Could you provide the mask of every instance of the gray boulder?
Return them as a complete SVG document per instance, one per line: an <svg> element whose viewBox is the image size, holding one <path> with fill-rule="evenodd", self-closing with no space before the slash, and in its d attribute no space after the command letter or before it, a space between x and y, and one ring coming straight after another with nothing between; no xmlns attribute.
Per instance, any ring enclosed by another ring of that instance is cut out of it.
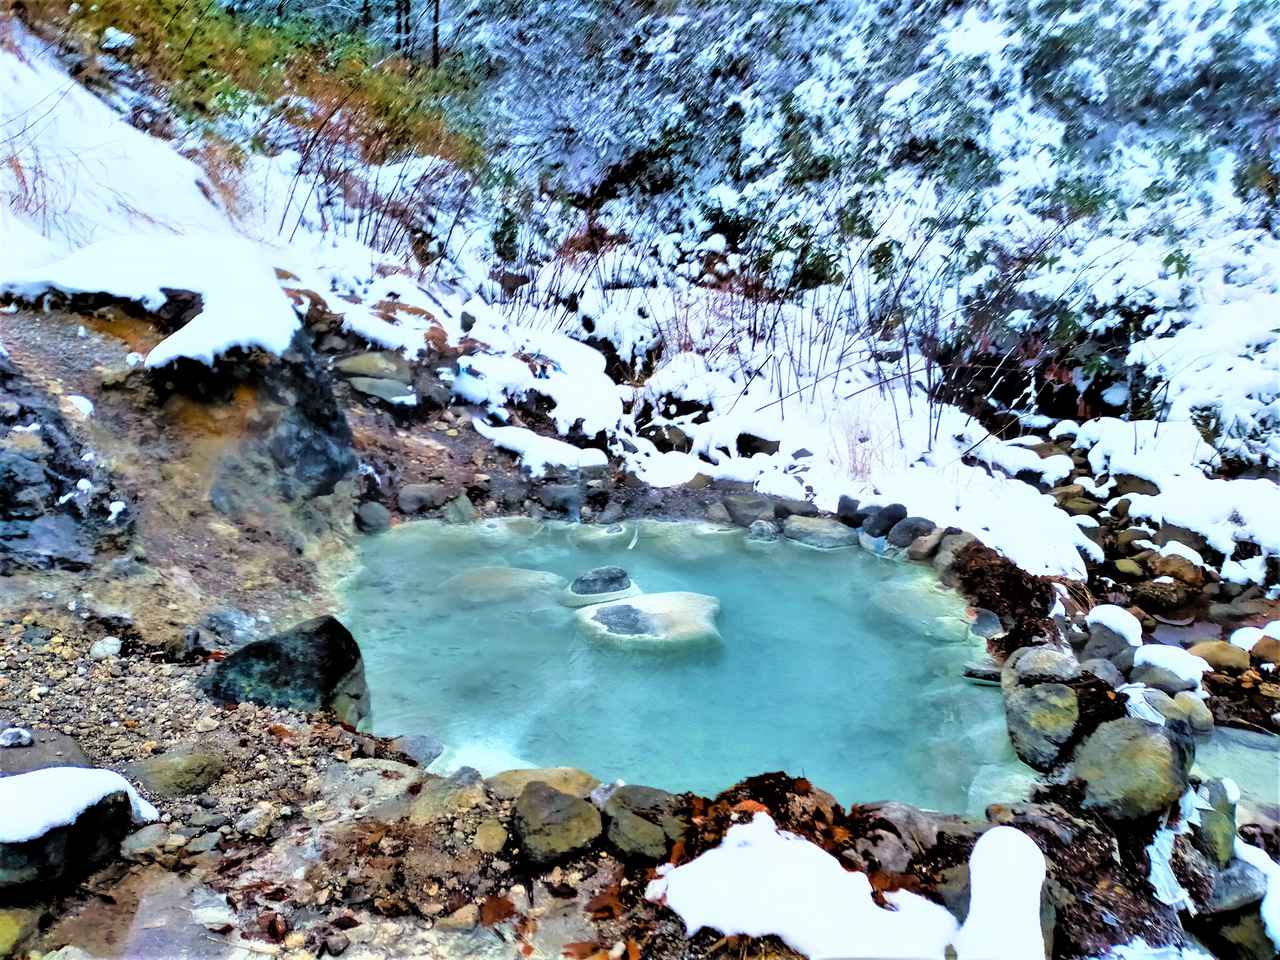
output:
<svg viewBox="0 0 1280 960"><path fill-rule="evenodd" d="M856 530L832 518L793 516L786 517L783 528L783 533L786 538L810 546L823 549L832 549L852 546L858 544L858 534Z"/></svg>
<svg viewBox="0 0 1280 960"><path fill-rule="evenodd" d="M1085 783L1084 807L1113 820L1130 820L1165 812L1187 789L1189 771L1194 759L1194 744L1190 737L1169 726L1159 728L1131 716L1102 723L1077 749L1073 757L1070 774Z"/></svg>
<svg viewBox="0 0 1280 960"><path fill-rule="evenodd" d="M872 538L885 537L896 524L907 517L907 509L904 505L895 503L888 505L869 515L862 525L862 531Z"/></svg>
<svg viewBox="0 0 1280 960"><path fill-rule="evenodd" d="M675 814L677 798L668 792L654 788L635 785L625 785L613 790L603 808L609 822L607 834L609 841L625 856L658 861L666 855L669 843L682 839L689 825Z"/></svg>
<svg viewBox="0 0 1280 960"><path fill-rule="evenodd" d="M887 541L889 545L901 548L909 547L915 540L934 532L935 524L926 518L920 517L907 517L894 524L887 534Z"/></svg>
<svg viewBox="0 0 1280 960"><path fill-rule="evenodd" d="M623 599L636 595L640 591L625 569L615 566L607 566L593 569L577 577L565 590L563 601L568 606L577 607Z"/></svg>
<svg viewBox="0 0 1280 960"><path fill-rule="evenodd" d="M1117 689L1126 683L1124 676L1116 665L1109 660L1100 658L1083 660L1080 665L1081 670L1091 674L1109 684L1113 689Z"/></svg>
<svg viewBox="0 0 1280 960"><path fill-rule="evenodd" d="M748 535L749 540L766 543L778 540L780 533L777 523L767 520L756 520L750 524Z"/></svg>
<svg viewBox="0 0 1280 960"><path fill-rule="evenodd" d="M1256 867L1240 859L1233 859L1226 867L1219 870L1213 878L1213 884L1204 909L1206 913L1215 914L1238 910L1260 902L1267 892L1267 877Z"/></svg>
<svg viewBox="0 0 1280 960"><path fill-rule="evenodd" d="M1133 669L1130 674L1131 681L1135 683L1141 683L1147 686L1164 692L1172 696L1178 693L1195 689L1195 683L1163 667L1152 664L1144 664Z"/></svg>
<svg viewBox="0 0 1280 960"><path fill-rule="evenodd" d="M51 767L91 767L92 764L74 739L57 731L34 728L30 731L30 743L24 746L14 746L0 749L0 777L17 775Z"/></svg>
<svg viewBox="0 0 1280 960"><path fill-rule="evenodd" d="M391 516L386 507L375 501L366 501L359 506L356 511L356 525L362 532L374 534L386 531L391 526Z"/></svg>
<svg viewBox="0 0 1280 960"><path fill-rule="evenodd" d="M211 698L225 703L252 702L310 712L331 708L340 719L355 726L368 714L368 695L360 650L350 632L333 616L321 616L299 624L285 631L247 645L218 663L203 683Z"/></svg>
<svg viewBox="0 0 1280 960"><path fill-rule="evenodd" d="M761 519L770 520L775 519L775 502L769 498L754 494L728 494L723 499L723 503L734 523L740 526L748 527L754 522Z"/></svg>
<svg viewBox="0 0 1280 960"><path fill-rule="evenodd" d="M449 498L448 489L441 483L422 483L420 484L408 484L400 488L397 497L397 504L401 512L407 514L413 514L430 509L436 509L444 505Z"/></svg>
<svg viewBox="0 0 1280 960"><path fill-rule="evenodd" d="M590 802L561 792L543 782L533 781L525 787L515 803L513 824L520 844L534 863L545 864L581 852L594 843L604 830L600 813Z"/></svg>

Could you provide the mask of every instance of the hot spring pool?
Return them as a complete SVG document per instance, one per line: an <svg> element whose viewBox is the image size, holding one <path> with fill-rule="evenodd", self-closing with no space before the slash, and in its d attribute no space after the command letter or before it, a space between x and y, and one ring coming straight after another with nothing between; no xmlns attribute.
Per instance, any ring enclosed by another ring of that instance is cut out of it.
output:
<svg viewBox="0 0 1280 960"><path fill-rule="evenodd" d="M511 519L456 526L416 521L362 542L360 568L343 584L344 618L363 648L377 734L430 734L447 748L432 770L471 765L486 774L521 766L578 766L600 777L712 795L747 775L779 769L808 777L846 803L890 798L952 811L978 810L993 799L1014 799L1030 777L1008 746L999 691L963 681L960 669L982 649L968 634L960 598L939 588L927 570L874 557L854 548L825 553L785 541L751 543L743 531L704 524L644 521L613 528ZM511 578L488 571L452 580L477 568L508 566L573 578L589 568L623 566L644 592L691 591L718 597L720 642L659 649L632 649L590 638L580 628L552 576Z"/></svg>

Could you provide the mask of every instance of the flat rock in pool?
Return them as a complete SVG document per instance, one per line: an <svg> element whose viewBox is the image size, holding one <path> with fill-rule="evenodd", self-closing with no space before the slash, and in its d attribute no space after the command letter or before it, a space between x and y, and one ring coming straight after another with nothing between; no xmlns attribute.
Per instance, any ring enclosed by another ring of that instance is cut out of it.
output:
<svg viewBox="0 0 1280 960"><path fill-rule="evenodd" d="M593 568L577 577L564 592L562 596L563 602L569 607L579 607L627 598L637 595L640 591L638 587L631 579L626 570L615 566Z"/></svg>
<svg viewBox="0 0 1280 960"><path fill-rule="evenodd" d="M559 590L564 587L566 582L564 578L551 572L512 567L491 566L475 568L453 576L439 584L437 591L461 605L476 605L514 600L536 593Z"/></svg>
<svg viewBox="0 0 1280 960"><path fill-rule="evenodd" d="M669 592L641 595L623 600L589 606L576 613L579 624L592 637L625 646L679 645L721 640L715 621L720 605L715 597L689 592Z"/></svg>
<svg viewBox="0 0 1280 960"><path fill-rule="evenodd" d="M853 546L858 542L858 532L835 519L818 517L806 517L794 515L786 518L783 527L783 533L786 538L816 548L829 549Z"/></svg>

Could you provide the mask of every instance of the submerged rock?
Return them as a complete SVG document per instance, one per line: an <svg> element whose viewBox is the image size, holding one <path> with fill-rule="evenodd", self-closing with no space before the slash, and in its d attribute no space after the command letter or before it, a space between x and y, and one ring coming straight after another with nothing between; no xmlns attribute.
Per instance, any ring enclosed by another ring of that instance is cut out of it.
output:
<svg viewBox="0 0 1280 960"><path fill-rule="evenodd" d="M576 615L579 624L592 637L625 645L676 645L720 640L720 635L714 621L721 605L715 597L687 592L670 592L641 595L624 600L591 606L578 611Z"/></svg>
<svg viewBox="0 0 1280 960"><path fill-rule="evenodd" d="M350 632L333 616L321 616L299 624L290 629L247 645L216 664L213 672L204 682L205 689L216 700L232 703L245 701L306 711L331 709L345 722L356 725L368 715L368 696L360 650Z"/></svg>
<svg viewBox="0 0 1280 960"><path fill-rule="evenodd" d="M1190 738L1132 717L1103 722L1075 751L1070 774L1085 783L1084 806L1115 820L1129 820L1165 812L1187 789L1189 769L1194 758L1194 746Z"/></svg>
<svg viewBox="0 0 1280 960"><path fill-rule="evenodd" d="M515 804L513 822L520 844L534 863L548 863L583 850L591 845L604 831L600 813L590 802L561 792L542 782L534 781L525 786Z"/></svg>
<svg viewBox="0 0 1280 960"><path fill-rule="evenodd" d="M541 592L549 593L563 589L566 583L564 578L552 572L514 567L489 566L474 568L455 575L440 583L436 591L462 606L471 606L511 601Z"/></svg>
<svg viewBox="0 0 1280 960"><path fill-rule="evenodd" d="M793 515L786 518L783 527L783 533L786 538L813 547L828 549L854 546L858 541L858 532L837 519Z"/></svg>
<svg viewBox="0 0 1280 960"><path fill-rule="evenodd" d="M779 539L780 532L777 524L768 520L756 520L750 524L748 536L748 540L760 543L774 542Z"/></svg>
<svg viewBox="0 0 1280 960"><path fill-rule="evenodd" d="M627 571L620 567L611 566L595 568L577 577L563 593L563 602L569 607L578 607L631 597L640 593L639 587L632 581Z"/></svg>

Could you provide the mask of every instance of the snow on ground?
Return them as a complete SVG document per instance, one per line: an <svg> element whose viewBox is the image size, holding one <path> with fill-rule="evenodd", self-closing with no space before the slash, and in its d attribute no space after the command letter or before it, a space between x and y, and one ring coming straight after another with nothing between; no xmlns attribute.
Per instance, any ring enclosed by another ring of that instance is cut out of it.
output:
<svg viewBox="0 0 1280 960"><path fill-rule="evenodd" d="M52 829L73 823L84 810L115 792L125 792L129 795L135 823L150 822L159 818L156 809L139 796L132 786L118 774L110 770L64 767L56 767L8 777L0 778L0 843L20 843L41 837Z"/></svg>
<svg viewBox="0 0 1280 960"><path fill-rule="evenodd" d="M1030 839L1012 827L996 827L982 835L971 856L972 906L963 929L945 908L906 891L887 892L893 911L876 906L866 874L846 871L836 859L816 845L778 828L767 814L757 813L751 822L731 827L718 847L681 866L661 868L661 875L645 890L648 899L663 903L683 918L689 935L706 926L728 935L777 936L795 950L815 958L870 956L889 958L942 958L953 943L961 960L1020 960L1044 953L1039 918L1040 889L1046 871L1043 856Z"/></svg>
<svg viewBox="0 0 1280 960"><path fill-rule="evenodd" d="M1266 933L1279 953L1280 951L1280 865L1273 861L1263 849L1252 845L1237 837L1235 841L1234 850L1235 856L1260 870L1266 876L1266 891L1261 907L1261 913Z"/></svg>

